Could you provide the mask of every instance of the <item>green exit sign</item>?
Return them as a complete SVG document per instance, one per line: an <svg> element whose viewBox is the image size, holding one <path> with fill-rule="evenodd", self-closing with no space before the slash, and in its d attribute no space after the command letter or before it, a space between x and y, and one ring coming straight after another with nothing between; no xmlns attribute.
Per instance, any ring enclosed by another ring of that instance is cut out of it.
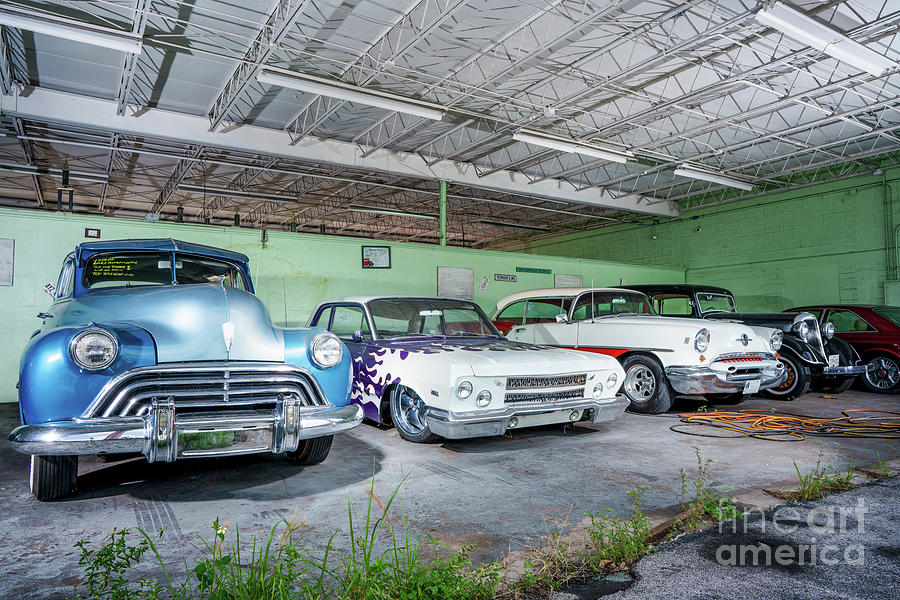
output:
<svg viewBox="0 0 900 600"><path fill-rule="evenodd" d="M525 267L516 267L516 272L525 273L548 274L552 274L552 270L550 269L537 268Z"/></svg>

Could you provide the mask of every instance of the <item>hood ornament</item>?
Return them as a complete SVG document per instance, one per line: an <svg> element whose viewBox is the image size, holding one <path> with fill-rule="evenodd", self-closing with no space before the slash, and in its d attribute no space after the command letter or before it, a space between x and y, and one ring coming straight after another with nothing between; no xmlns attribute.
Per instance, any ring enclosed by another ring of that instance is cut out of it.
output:
<svg viewBox="0 0 900 600"><path fill-rule="evenodd" d="M234 333L234 324L230 322L224 322L222 325L222 329L223 337L226 349L226 352L230 353L233 341Z"/></svg>
<svg viewBox="0 0 900 600"><path fill-rule="evenodd" d="M743 333L737 340L741 342L745 347L748 346L748 345L752 338L749 338L746 333Z"/></svg>

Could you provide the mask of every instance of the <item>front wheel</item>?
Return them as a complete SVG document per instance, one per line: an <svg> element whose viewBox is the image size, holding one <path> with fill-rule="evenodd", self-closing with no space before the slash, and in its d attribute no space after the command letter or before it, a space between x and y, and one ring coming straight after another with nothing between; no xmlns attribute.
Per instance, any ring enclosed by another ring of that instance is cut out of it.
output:
<svg viewBox="0 0 900 600"><path fill-rule="evenodd" d="M742 403L748 399L752 394L745 394L742 392L737 392L735 393L705 394L704 397L709 403L723 405L737 405Z"/></svg>
<svg viewBox="0 0 900 600"><path fill-rule="evenodd" d="M334 435L329 435L320 437L303 440L300 441L297 450L287 452L286 456L291 463L302 466L310 466L322 463L327 457L332 446Z"/></svg>
<svg viewBox="0 0 900 600"><path fill-rule="evenodd" d="M867 362L868 370L861 378L864 387L867 391L874 392L891 392L898 388L898 383L900 383L900 360L892 356L884 355L871 357Z"/></svg>
<svg viewBox="0 0 900 600"><path fill-rule="evenodd" d="M634 355L625 359L622 364L625 374L622 386L622 390L631 402L629 410L640 413L658 414L667 411L671 406L674 394L669 385L662 368L656 360L650 357L642 355Z"/></svg>
<svg viewBox="0 0 900 600"><path fill-rule="evenodd" d="M392 389L389 402L392 421L401 437L411 442L420 443L431 441L436 437L431 431L427 423L425 404L415 391L407 387L398 385Z"/></svg>
<svg viewBox="0 0 900 600"><path fill-rule="evenodd" d="M31 455L30 487L33 494L40 501L56 500L72 495L76 489L78 456L43 456Z"/></svg>
<svg viewBox="0 0 900 600"><path fill-rule="evenodd" d="M776 387L770 388L761 392L764 395L770 398L789 401L797 398L808 392L811 382L811 373L809 367L798 361L795 357L783 355L779 357L779 361L783 364L787 377L783 382Z"/></svg>

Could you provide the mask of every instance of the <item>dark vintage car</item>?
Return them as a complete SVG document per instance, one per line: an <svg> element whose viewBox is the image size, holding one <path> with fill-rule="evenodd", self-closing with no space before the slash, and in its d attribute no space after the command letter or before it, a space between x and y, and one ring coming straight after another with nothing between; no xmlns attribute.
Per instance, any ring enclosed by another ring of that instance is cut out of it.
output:
<svg viewBox="0 0 900 600"><path fill-rule="evenodd" d="M656 285L628 285L628 289L636 289L650 296L659 314L666 316L739 321L750 326L776 328L784 332L783 344L779 352L779 358L785 366L788 377L783 383L760 393L773 398L791 400L807 392L812 387L819 392L840 393L851 385L855 376L866 372L866 366L860 361L857 352L845 341L835 336L834 327L826 324L822 326L814 314L800 310L778 313L738 312L733 296L729 290L720 287L686 284L660 284Z"/></svg>
<svg viewBox="0 0 900 600"><path fill-rule="evenodd" d="M65 258L49 309L37 315L44 321L23 352L18 387L21 424L9 435L12 449L31 455L31 488L37 499L48 500L70 495L76 488L77 456L108 453L143 454L149 462L255 453L283 453L296 465L321 463L329 453L333 435L360 424L363 410L349 402L351 360L339 338L323 329L275 327L261 301L254 294L246 255L211 247L167 239L84 242Z"/></svg>
<svg viewBox="0 0 900 600"><path fill-rule="evenodd" d="M829 324L834 328L836 336L850 344L859 354L868 367L866 374L859 379L868 391L894 393L900 392L900 307L894 306L864 305L817 305L791 309L791 311L807 311L815 315L823 323Z"/></svg>

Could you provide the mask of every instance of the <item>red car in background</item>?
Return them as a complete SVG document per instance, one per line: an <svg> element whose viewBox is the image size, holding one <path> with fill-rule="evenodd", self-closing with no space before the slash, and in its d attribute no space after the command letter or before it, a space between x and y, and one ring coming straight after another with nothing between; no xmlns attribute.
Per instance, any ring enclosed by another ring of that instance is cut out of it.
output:
<svg viewBox="0 0 900 600"><path fill-rule="evenodd" d="M860 376L861 382L867 390L875 392L900 392L900 307L872 305L820 305L792 308L787 312L807 311L817 316L820 323L832 323L835 328L835 335L849 343L867 364L869 368L866 374Z"/></svg>

